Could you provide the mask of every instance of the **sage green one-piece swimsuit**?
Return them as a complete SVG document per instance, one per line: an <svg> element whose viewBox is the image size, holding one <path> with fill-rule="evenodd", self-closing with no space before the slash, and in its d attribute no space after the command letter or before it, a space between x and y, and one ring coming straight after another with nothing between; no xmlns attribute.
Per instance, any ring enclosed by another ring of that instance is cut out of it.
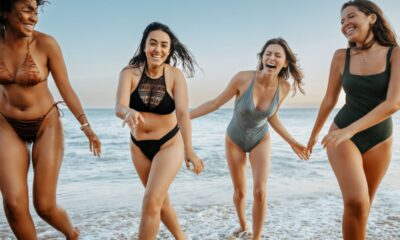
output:
<svg viewBox="0 0 400 240"><path fill-rule="evenodd" d="M387 54L385 71L377 74L367 75L355 75L350 73L350 49L347 49L344 71L341 81L342 86L346 94L346 103L340 110L334 119L334 123L340 128L344 128L366 115L386 99L390 76L390 60L393 47L389 47ZM392 134L393 125L391 117L390 117L373 126L354 135L351 140L357 147L361 153L364 153L373 147L389 138Z"/></svg>

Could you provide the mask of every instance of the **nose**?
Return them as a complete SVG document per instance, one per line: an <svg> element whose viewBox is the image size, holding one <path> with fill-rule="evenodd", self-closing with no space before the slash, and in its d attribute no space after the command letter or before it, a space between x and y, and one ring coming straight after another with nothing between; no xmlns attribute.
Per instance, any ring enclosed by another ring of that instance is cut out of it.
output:
<svg viewBox="0 0 400 240"><path fill-rule="evenodd" d="M37 23L38 21L38 17L37 13L33 12L35 13L30 14L29 20L34 23Z"/></svg>

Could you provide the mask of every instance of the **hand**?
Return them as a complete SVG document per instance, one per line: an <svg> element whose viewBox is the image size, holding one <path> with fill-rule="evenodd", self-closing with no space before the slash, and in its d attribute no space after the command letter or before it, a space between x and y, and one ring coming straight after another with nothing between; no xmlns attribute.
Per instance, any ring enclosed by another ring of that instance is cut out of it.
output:
<svg viewBox="0 0 400 240"><path fill-rule="evenodd" d="M322 142L321 142L324 148L331 147L336 147L341 143L352 138L354 134L347 128L342 128L344 129L340 129L334 130L328 133L322 140Z"/></svg>
<svg viewBox="0 0 400 240"><path fill-rule="evenodd" d="M301 144L295 141L289 146L291 146L293 150L301 160L308 160L310 156L307 148Z"/></svg>
<svg viewBox="0 0 400 240"><path fill-rule="evenodd" d="M313 148L314 146L318 141L318 136L315 136L311 135L308 142L307 147L307 151L310 156L312 153Z"/></svg>
<svg viewBox="0 0 400 240"><path fill-rule="evenodd" d="M123 121L122 127L124 127L126 123L127 125L128 123L129 128L132 129L136 127L140 122L144 123L144 119L142 115L138 112L131 109L127 112Z"/></svg>
<svg viewBox="0 0 400 240"><path fill-rule="evenodd" d="M187 169L190 169L190 163L192 163L193 167L193 172L197 175L199 175L204 168L204 164L203 160L200 159L194 152L195 151L191 151L189 154L185 154L185 162Z"/></svg>
<svg viewBox="0 0 400 240"><path fill-rule="evenodd" d="M93 131L90 126L85 126L87 127L82 128L82 130L85 134L87 137L89 141L89 145L90 151L91 152L96 156L100 157L101 153L101 143L99 139L95 133Z"/></svg>

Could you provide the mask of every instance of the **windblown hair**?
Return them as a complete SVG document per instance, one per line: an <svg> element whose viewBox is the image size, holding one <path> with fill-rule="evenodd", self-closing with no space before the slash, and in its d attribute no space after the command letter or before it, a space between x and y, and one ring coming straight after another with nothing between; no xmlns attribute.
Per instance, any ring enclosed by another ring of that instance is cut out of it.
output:
<svg viewBox="0 0 400 240"><path fill-rule="evenodd" d="M366 49L372 46L373 42L376 41L381 45L390 47L391 46L399 46L396 39L396 35L394 31L385 17L382 11L376 4L371 1L367 0L352 0L343 4L341 9L341 13L346 8L350 6L354 6L355 7L366 15L368 16L372 14L375 14L377 18L375 23L371 26L370 31L372 31L373 37L371 41L362 43L364 44L359 48ZM349 48L356 48L356 43L349 41Z"/></svg>
<svg viewBox="0 0 400 240"><path fill-rule="evenodd" d="M144 66L145 70L147 67L147 61L146 56L144 51L147 39L150 32L158 30L165 32L169 37L171 41L170 52L165 62L166 63L175 66L180 62L182 65L183 70L187 77L192 77L195 72L194 66L196 63L192 54L188 50L178 39L175 34L171 31L169 27L161 23L157 22L153 22L148 25L145 29L139 46L136 51L133 57L129 62L129 67L138 68Z"/></svg>
<svg viewBox="0 0 400 240"><path fill-rule="evenodd" d="M25 0L1 0L0 3L0 36L4 36L4 30L6 23L6 21L3 14L11 12L16 2L23 1ZM38 7L43 5L49 1L45 0L36 0L37 4Z"/></svg>
<svg viewBox="0 0 400 240"><path fill-rule="evenodd" d="M276 44L281 46L285 50L286 59L288 62L288 67L282 68L278 75L278 76L282 77L287 80L291 76L293 77L294 81L292 88L294 96L298 89L303 95L305 93L302 87L303 83L302 80L304 76L300 67L297 62L298 61L295 55L285 40L281 38L274 38L267 41L262 48L258 55L259 60L257 69L260 70L264 69L264 66L262 60L265 51L268 46L272 44Z"/></svg>

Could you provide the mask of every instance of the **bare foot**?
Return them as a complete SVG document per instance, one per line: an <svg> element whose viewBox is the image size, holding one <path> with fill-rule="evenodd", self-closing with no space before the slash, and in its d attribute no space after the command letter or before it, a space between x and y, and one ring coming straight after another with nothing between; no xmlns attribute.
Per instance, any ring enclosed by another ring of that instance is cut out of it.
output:
<svg viewBox="0 0 400 240"><path fill-rule="evenodd" d="M70 240L78 240L80 235L80 231L78 227L74 227L72 234L68 237L65 239Z"/></svg>

